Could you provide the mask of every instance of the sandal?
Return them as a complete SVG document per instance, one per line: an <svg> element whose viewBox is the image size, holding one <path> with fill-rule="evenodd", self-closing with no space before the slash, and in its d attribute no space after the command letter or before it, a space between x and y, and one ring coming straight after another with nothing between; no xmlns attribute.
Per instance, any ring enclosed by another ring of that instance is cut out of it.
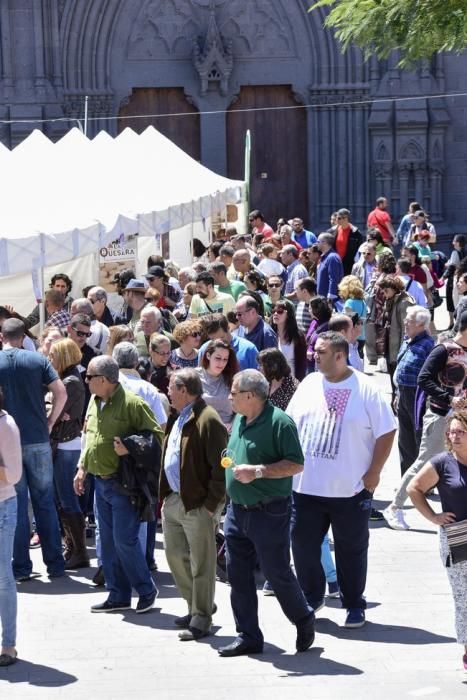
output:
<svg viewBox="0 0 467 700"><path fill-rule="evenodd" d="M14 656L5 653L0 655L0 667L4 667L12 665L17 662L17 652Z"/></svg>

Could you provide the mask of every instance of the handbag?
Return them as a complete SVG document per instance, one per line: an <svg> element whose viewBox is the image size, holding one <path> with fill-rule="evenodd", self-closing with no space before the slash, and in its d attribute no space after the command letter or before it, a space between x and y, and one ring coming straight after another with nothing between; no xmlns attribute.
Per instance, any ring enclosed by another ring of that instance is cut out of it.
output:
<svg viewBox="0 0 467 700"><path fill-rule="evenodd" d="M444 526L447 538L449 549L449 554L446 562L446 566L449 567L467 560L467 520L462 520L462 521L451 523Z"/></svg>
<svg viewBox="0 0 467 700"><path fill-rule="evenodd" d="M433 308L436 308L442 305L443 301L443 299L440 295L439 290L433 287L430 290L432 298L433 304Z"/></svg>

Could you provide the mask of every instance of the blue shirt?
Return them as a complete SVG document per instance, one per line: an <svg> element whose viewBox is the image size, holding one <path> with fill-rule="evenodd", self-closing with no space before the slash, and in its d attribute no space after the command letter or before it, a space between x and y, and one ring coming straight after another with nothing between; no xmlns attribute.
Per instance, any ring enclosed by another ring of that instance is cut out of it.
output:
<svg viewBox="0 0 467 700"><path fill-rule="evenodd" d="M259 352L264 349L272 347L277 347L278 343L277 336L270 326L260 317L258 322L254 329L250 332L246 332L245 327L241 326L239 328L235 333L239 338L244 338L254 344L254 345Z"/></svg>
<svg viewBox="0 0 467 700"><path fill-rule="evenodd" d="M336 252L331 249L321 257L317 273L317 291L319 295L332 299L338 297L338 286L343 276L343 265L340 257Z"/></svg>
<svg viewBox="0 0 467 700"><path fill-rule="evenodd" d="M258 365L257 359L258 351L254 344L242 337L236 335L232 335L230 344L235 353L241 370L248 369L257 369ZM208 341L202 345L198 353L198 364L200 367L203 356L210 341Z"/></svg>
<svg viewBox="0 0 467 700"><path fill-rule="evenodd" d="M10 348L0 352L0 384L3 388L4 395L5 409L14 419L20 431L21 445L27 445L45 443L49 443L49 434L44 397L44 387L58 379L58 375L47 358L39 353L16 348Z"/></svg>
<svg viewBox="0 0 467 700"><path fill-rule="evenodd" d="M397 357L397 366L395 376L396 382L398 386L413 387L417 387L417 378L424 363L434 346L434 339L425 331L416 336L412 339L405 339L402 344Z"/></svg>
<svg viewBox="0 0 467 700"><path fill-rule="evenodd" d="M166 450L164 461L164 468L167 480L172 491L176 493L180 493L180 457L182 429L190 416L194 402L190 402L181 412L177 420L174 424L170 433L167 439Z"/></svg>
<svg viewBox="0 0 467 700"><path fill-rule="evenodd" d="M317 243L317 238L314 233L308 230L304 229L300 234L294 232L292 236L292 240L299 244L302 248L307 248L316 243Z"/></svg>

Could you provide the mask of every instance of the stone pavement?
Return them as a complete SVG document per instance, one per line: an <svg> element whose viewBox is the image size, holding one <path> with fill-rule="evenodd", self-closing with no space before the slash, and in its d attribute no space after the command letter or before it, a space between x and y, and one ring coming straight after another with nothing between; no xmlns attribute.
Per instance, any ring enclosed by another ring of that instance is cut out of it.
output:
<svg viewBox="0 0 467 700"><path fill-rule="evenodd" d="M455 642L452 602L446 576L439 559L435 529L410 508L407 518L412 528L409 532L394 532L381 523L372 523L367 598L367 627L349 632L340 626L345 618L339 602L331 599L317 616L315 645L307 653L294 654L295 630L283 615L275 598L259 596L260 619L267 644L264 655L229 659L217 657L216 648L231 640L235 633L227 585L219 583L216 595L215 635L197 642L179 642L172 617L186 613L171 579L163 553L160 531L157 538L159 571L155 576L160 593L155 610L139 617L133 611L92 616L89 605L102 601L106 593L89 583L94 569L51 582L45 576L19 586L19 617L18 646L20 661L10 669L0 669L0 698L88 699L109 700L132 697L162 700L188 698L204 700L244 700L251 692L256 700L270 700L276 691L283 700L309 696L315 700L331 698L364 700L425 697L446 699L467 698L467 676L462 672L461 649ZM400 470L395 449L377 491L376 507L384 508L390 499ZM32 552L36 571L44 572L39 549ZM375 374L375 380L388 388L387 376Z"/></svg>

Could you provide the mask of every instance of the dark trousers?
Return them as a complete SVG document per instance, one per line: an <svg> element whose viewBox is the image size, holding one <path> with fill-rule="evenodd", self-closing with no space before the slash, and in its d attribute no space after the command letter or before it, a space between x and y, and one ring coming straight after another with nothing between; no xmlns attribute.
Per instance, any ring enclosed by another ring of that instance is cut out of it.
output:
<svg viewBox="0 0 467 700"><path fill-rule="evenodd" d="M294 492L293 497L292 528L292 550L297 578L308 602L312 606L324 598L326 581L321 562L321 545L324 537L331 524L333 529L336 570L343 608L366 608L366 602L363 596L366 584L369 531L368 525L372 501L372 494L364 489L353 497L343 498L334 498L305 495Z"/></svg>
<svg viewBox="0 0 467 700"><path fill-rule="evenodd" d="M398 446L400 458L401 474L402 476L417 459L420 445L421 431L416 429L415 420L415 403L416 387L412 387L398 386L399 393L398 410L397 410L399 425Z"/></svg>
<svg viewBox="0 0 467 700"><path fill-rule="evenodd" d="M258 561L266 579L270 582L279 603L284 613L291 622L295 623L309 614L310 610L290 565L290 533L291 497L266 504L262 510L246 511L236 504L229 503L224 524L226 547L227 574L231 587L231 603L238 635L250 644L262 647L263 637L258 620L258 603L255 578L255 568Z"/></svg>

